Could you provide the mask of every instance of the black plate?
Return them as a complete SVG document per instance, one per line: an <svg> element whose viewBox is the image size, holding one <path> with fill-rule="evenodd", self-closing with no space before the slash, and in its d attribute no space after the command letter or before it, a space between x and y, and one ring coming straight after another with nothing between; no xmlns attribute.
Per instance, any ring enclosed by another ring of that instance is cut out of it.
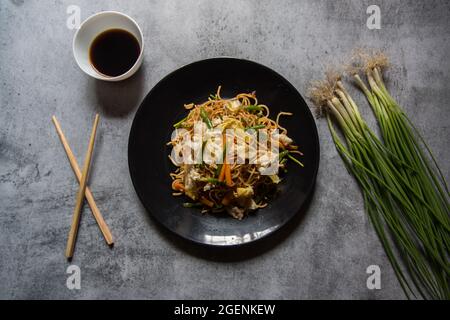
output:
<svg viewBox="0 0 450 320"><path fill-rule="evenodd" d="M283 226L297 214L313 189L319 165L319 143L317 130L314 119L306 103L296 89L283 77L269 68L254 62L231 58L214 58L193 63L174 71L158 83L145 98L136 114L130 133L128 155L131 178L137 193L144 206L155 219L170 230L182 237L201 244L220 246L232 246L251 242L266 236ZM171 149L165 145L170 139L174 124L187 115L183 105L190 102L199 103L206 101L209 95L216 92L218 85L222 85L222 97L234 97L237 93L255 91L260 102L269 106L272 117L281 111L294 112L294 117L283 117L282 123L288 130L289 136L293 138L305 155L302 160L306 168L301 168L293 162L289 163L288 172L280 186L279 195L265 208L260 210L241 221L236 220L226 214L212 215L202 215L199 209L186 209L182 205L186 198L172 196L170 173L175 169L168 158Z"/></svg>

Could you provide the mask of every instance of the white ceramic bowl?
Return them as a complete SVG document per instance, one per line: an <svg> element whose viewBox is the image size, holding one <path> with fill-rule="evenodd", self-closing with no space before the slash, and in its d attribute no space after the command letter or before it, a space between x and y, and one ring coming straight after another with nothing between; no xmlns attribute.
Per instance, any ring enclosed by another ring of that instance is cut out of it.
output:
<svg viewBox="0 0 450 320"><path fill-rule="evenodd" d="M111 81L120 81L129 78L138 70L141 65L143 60L144 44L144 40L142 32L135 20L128 16L122 13L114 11L105 11L93 15L84 21L74 36L73 45L73 53L78 66L88 75L100 80ZM103 32L110 29L122 29L131 33L138 40L141 49L139 57L133 67L125 73L119 76L111 77L99 73L92 65L89 58L89 49L94 39Z"/></svg>

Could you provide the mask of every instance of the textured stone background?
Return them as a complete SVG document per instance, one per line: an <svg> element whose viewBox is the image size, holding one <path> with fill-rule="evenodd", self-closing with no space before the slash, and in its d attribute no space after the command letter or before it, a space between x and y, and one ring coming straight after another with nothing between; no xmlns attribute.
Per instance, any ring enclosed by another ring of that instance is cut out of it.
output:
<svg viewBox="0 0 450 320"><path fill-rule="evenodd" d="M271 244L238 253L205 251L180 242L164 232L151 220L138 201L130 180L127 165L127 141L132 119L141 99L164 75L191 61L223 55L251 59L267 65L284 75L304 95L311 79L320 78L326 65L337 63L354 48L369 44L373 47L385 49L396 67L388 74L390 88L428 140L447 178L450 170L448 141L449 129L450 74L449 65L450 3L446 1L375 1L382 8L382 29L374 32L366 28L366 7L374 1L200 1L61 1L1 0L0 7L0 298L127 298L243 298L303 298L400 299L404 298L377 239L365 215L359 190L345 170L334 148L324 121L318 121L322 156L316 192L306 216L293 227L276 237ZM109 9L123 11L136 19L143 29L147 46L143 68L134 78L119 84L97 82L84 75L73 61L71 44L74 32L66 27L66 8L70 3L81 6L83 19L96 12ZM88 209L84 211L74 262L82 269L82 290L70 291L65 287L67 263L63 257L77 185L50 120L51 115L57 115L78 159L84 155L94 112L100 112L102 117L91 178L91 185L97 201L116 239L116 247L111 250L107 248ZM366 288L366 266L377 263L382 268L382 290L370 291ZM358 102L366 106L361 94L354 92ZM364 107L365 113L372 118L368 108Z"/></svg>

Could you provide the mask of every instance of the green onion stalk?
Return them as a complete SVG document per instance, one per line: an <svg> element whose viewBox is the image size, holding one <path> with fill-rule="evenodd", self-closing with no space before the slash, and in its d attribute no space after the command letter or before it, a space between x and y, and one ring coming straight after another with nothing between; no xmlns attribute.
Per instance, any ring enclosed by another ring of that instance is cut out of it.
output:
<svg viewBox="0 0 450 320"><path fill-rule="evenodd" d="M450 271L449 256L450 240L449 191L443 175L429 147L404 111L392 97L388 91L382 77L382 68L386 66L387 60L383 55L380 60L379 55L369 59L369 67L364 68L370 90L364 83L358 74L354 75L356 83L366 96L376 116L384 142L388 149L400 159L413 168L412 172L403 168L399 168L404 178L412 188L415 196L411 197L411 201L416 208L417 216L409 216L405 217L408 221L409 225L417 234L423 247L424 254L430 262L430 268L441 285L432 297L449 299L449 281Z"/></svg>
<svg viewBox="0 0 450 320"><path fill-rule="evenodd" d="M402 157L386 145L369 127L361 115L358 107L345 88L339 78L330 79L317 85L310 91L312 99L326 114L328 126L337 150L349 172L356 178L362 190L366 211L380 240L402 288L408 298L417 297L418 293L422 298L446 299L450 297L448 285L448 267L445 263L444 253L448 254L448 242L443 228L432 219L421 220L424 212L430 212L435 209L410 180L410 176L416 175L417 168L408 158ZM440 214L436 212L439 217L444 220ZM338 128L342 135L338 134Z"/></svg>

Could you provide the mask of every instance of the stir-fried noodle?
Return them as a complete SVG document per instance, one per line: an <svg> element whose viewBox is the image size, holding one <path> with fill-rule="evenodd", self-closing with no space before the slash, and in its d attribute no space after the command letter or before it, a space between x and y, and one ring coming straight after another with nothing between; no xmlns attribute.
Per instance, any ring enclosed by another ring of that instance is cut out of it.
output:
<svg viewBox="0 0 450 320"><path fill-rule="evenodd" d="M280 125L280 117L285 116L291 116L291 113L281 112L277 115L275 120L270 118L270 110L268 106L259 104L255 93L241 93L230 99L225 99L220 96L220 86L215 95L211 95L208 101L198 105L188 104L184 106L189 112L186 117L174 125L176 129L171 141L167 144L173 147L172 156L168 156L177 168L171 175L173 194L177 196L185 195L190 198L190 202L184 203L185 207L199 207L204 212L216 212L225 211L237 219L242 219L249 212L266 206L277 185L281 180L278 175L278 169L286 170L286 163L290 160L304 166L295 156L302 155L298 148L288 136L287 130ZM175 160L174 156L180 155L187 144L193 144L191 139L195 134L200 123L202 133L215 131L215 137L211 134L205 134L201 137L200 146L203 155L205 149L214 150L211 154L220 161L180 162ZM260 139L263 134L273 139L263 144ZM267 173L269 168L275 164L277 171ZM231 153L232 147L242 152ZM277 148L276 153L269 152L275 147ZM228 133L233 129L234 135ZM218 132L221 139L217 139ZM256 136L261 137L256 141Z"/></svg>

